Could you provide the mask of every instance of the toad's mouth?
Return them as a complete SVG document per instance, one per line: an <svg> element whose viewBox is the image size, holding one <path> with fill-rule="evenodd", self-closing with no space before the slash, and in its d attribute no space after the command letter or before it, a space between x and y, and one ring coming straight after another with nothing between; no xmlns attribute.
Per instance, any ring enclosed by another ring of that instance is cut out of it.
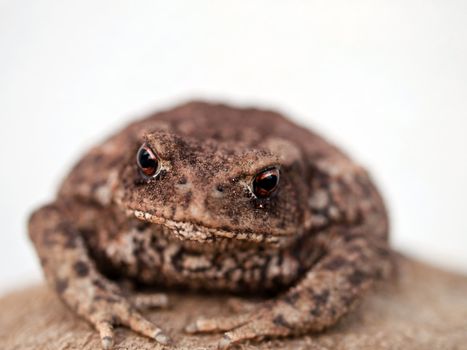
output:
<svg viewBox="0 0 467 350"><path fill-rule="evenodd" d="M140 220L156 224L161 225L169 230L170 234L174 235L181 240L201 242L205 243L208 242L212 243L225 240L235 240L271 244L275 245L288 238L287 236L279 236L275 235L251 232L239 231L208 227L200 224L184 221L177 221L154 215L150 213L138 210L131 210L131 213Z"/></svg>

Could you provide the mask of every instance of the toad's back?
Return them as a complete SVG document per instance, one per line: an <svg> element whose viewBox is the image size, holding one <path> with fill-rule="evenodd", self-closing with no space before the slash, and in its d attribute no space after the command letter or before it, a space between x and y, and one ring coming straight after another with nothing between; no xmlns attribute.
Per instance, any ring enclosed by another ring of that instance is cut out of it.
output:
<svg viewBox="0 0 467 350"><path fill-rule="evenodd" d="M213 104L202 102L191 102L165 112L159 112L132 124L122 132L126 135L129 130L135 134L147 132L148 130L165 128L177 134L202 140L211 139L226 142L237 143L255 147L259 145L264 138L275 137L290 141L302 150L307 157L314 158L329 156L343 155L338 149L310 130L301 127L273 111L250 108L240 109L221 104Z"/></svg>

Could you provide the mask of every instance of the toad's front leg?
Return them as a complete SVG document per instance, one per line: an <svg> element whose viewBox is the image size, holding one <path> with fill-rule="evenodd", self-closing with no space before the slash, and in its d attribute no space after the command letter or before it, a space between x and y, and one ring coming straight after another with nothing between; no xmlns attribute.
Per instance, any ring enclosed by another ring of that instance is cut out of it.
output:
<svg viewBox="0 0 467 350"><path fill-rule="evenodd" d="M81 235L73 223L66 219L64 207L58 202L38 209L32 216L29 223L29 233L39 256L48 282L56 291L68 306L91 323L99 332L104 349L110 349L114 341L113 329L114 325L121 324L141 334L154 339L162 344L167 344L170 340L161 329L145 319L125 297L118 286L107 279L99 273L89 256ZM163 304L166 300L157 300Z"/></svg>
<svg viewBox="0 0 467 350"><path fill-rule="evenodd" d="M374 281L388 274L391 268L390 257L386 241L376 238L372 240L360 235L343 237L336 242L326 256L321 259L305 276L298 284L276 300L267 301L251 311L228 317L222 317L210 319L199 319L186 327L188 333L216 332L227 331L219 344L219 348L223 349L235 344L251 339L260 339L266 337L280 337L314 331L319 331L336 323L339 318L348 312L366 290L372 285Z"/></svg>

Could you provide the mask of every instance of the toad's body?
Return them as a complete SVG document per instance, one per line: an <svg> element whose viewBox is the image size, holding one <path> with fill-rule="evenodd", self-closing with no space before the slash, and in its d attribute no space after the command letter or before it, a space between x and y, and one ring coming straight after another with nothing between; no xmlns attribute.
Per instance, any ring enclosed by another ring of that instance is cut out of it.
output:
<svg viewBox="0 0 467 350"><path fill-rule="evenodd" d="M352 307L375 280L388 274L390 266L387 242L388 226L383 203L364 170L352 162L341 152L313 133L297 126L276 113L252 109L241 109L203 103L190 103L134 123L85 155L65 180L55 202L36 211L30 219L30 235L35 245L48 281L70 307L94 325L100 334L105 348L113 346L113 325L121 324L163 343L170 341L162 330L145 319L136 309L148 305L163 306L166 302L164 295L128 296L112 280L125 277L144 285L230 291L254 294L276 293L275 297L233 317L214 319L201 319L186 327L189 332L226 332L219 345L224 348L247 339L288 335L320 330L333 324Z"/></svg>

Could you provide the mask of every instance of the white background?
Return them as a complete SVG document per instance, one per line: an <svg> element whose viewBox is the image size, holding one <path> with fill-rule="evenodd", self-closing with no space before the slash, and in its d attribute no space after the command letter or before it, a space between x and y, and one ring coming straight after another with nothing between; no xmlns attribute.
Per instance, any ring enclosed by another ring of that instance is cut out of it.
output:
<svg viewBox="0 0 467 350"><path fill-rule="evenodd" d="M314 127L336 142L370 169L387 198L392 215L394 246L411 255L444 267L467 273L467 114L467 1L394 1L169 1L76 1L0 0L0 222L0 293L38 281L42 276L26 232L27 215L35 207L53 198L58 182L85 149L133 117L194 97L279 108L303 124Z"/></svg>

